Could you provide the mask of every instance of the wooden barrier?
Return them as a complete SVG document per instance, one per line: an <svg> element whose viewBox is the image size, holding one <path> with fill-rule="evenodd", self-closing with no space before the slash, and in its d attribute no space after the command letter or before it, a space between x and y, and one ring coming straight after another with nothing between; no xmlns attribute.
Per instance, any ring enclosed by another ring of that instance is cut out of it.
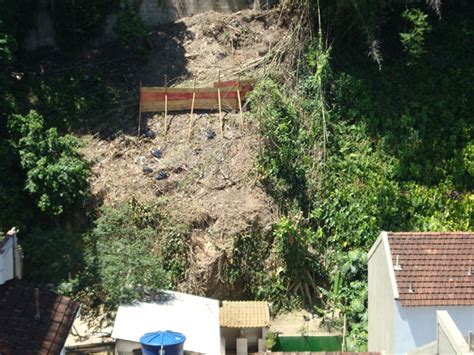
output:
<svg viewBox="0 0 474 355"><path fill-rule="evenodd" d="M220 82L214 83L214 87L206 88L181 88L159 87L140 87L140 104L141 112L149 112L176 111L191 110L192 102L194 96L194 110L215 110L219 108L219 92L220 94L221 108L226 109L240 110L239 99L239 95L242 102L244 101L248 92L252 90L253 84L248 81L241 83L240 88L237 81L231 81L227 82Z"/></svg>

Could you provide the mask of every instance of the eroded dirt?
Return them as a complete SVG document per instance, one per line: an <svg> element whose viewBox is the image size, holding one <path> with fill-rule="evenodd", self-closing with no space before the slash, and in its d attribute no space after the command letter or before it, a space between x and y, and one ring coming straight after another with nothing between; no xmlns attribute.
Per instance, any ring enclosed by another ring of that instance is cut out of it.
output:
<svg viewBox="0 0 474 355"><path fill-rule="evenodd" d="M224 256L232 255L233 237L242 233L248 233L253 227L268 228L277 218L277 207L258 183L255 166L259 147L257 124L249 113L245 113L245 126L241 127L241 115L236 112L224 112L224 136L221 135L219 114L215 111L195 114L191 139L188 141L190 113L170 114L167 134L162 113L144 116L142 131L145 135L138 139L131 129L109 136L90 135L82 137L86 142L85 155L93 164L92 190L97 200L109 206L135 199L142 202L150 202L159 198L166 198L167 213L191 228L191 249L188 256L191 263L181 290L216 296L223 295L218 274ZM255 12L249 10L233 14L206 13L197 15L157 29L149 36L154 51L132 80L141 81L143 85L163 85L164 75L168 75L168 85L179 86L188 85L195 79L197 86L206 86L215 81L219 70L222 80L256 76L255 63L259 63L271 47L285 32L284 26L279 23L279 11ZM158 159L151 152L158 149L162 155Z"/></svg>

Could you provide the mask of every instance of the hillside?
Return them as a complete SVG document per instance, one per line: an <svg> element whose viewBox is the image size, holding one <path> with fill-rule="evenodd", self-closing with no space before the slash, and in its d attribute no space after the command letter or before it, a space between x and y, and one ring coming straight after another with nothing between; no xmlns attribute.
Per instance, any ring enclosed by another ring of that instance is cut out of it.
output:
<svg viewBox="0 0 474 355"><path fill-rule="evenodd" d="M138 142L134 132L120 134L110 139L102 139L98 136L82 136L86 146L83 151L87 160L93 163L91 184L92 194L106 206L120 204L134 199L143 203L149 203L157 199L166 200L165 207L177 223L185 224L191 228L189 257L190 263L185 280L180 287L185 290L217 296L220 292L232 297L224 284L219 283L216 273L223 256L233 254L234 236L250 233L252 229L267 229L277 220L277 207L258 181L255 170L256 159L259 149L259 138L255 120L249 112L245 113L245 128L240 128L240 114L232 112L224 113L224 138L220 134L218 112L200 112L194 116L192 139L188 142L189 113L171 113L167 135L164 131L164 119L162 114L148 115L144 136ZM216 80L218 68L222 78L252 77L259 74L254 65L261 62L278 36L284 35L285 29L278 26L278 11L258 12L247 10L231 15L210 12L183 19L174 24L162 28L150 36L155 48L141 68L137 68L137 75L134 81L141 80L144 85L155 85L163 80L165 74L176 87L188 83L192 77L201 86ZM159 159L152 156L151 152L158 148L163 155ZM156 181L156 175L165 171L167 178ZM152 172L144 173L143 168L151 168ZM209 138L209 132L215 133L215 137Z"/></svg>

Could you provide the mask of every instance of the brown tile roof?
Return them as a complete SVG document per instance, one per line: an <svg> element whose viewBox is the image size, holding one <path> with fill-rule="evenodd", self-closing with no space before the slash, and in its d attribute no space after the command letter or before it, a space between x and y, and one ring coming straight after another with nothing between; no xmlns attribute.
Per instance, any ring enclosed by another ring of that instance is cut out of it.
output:
<svg viewBox="0 0 474 355"><path fill-rule="evenodd" d="M224 301L220 309L220 326L232 328L256 328L268 326L270 318L269 313L268 303L259 301Z"/></svg>
<svg viewBox="0 0 474 355"><path fill-rule="evenodd" d="M12 279L0 286L0 351L9 354L19 354L28 355L32 354L51 355L60 354L79 308L79 303L48 290L40 289L39 293L40 303L40 319L35 321L35 305L34 286L22 280Z"/></svg>
<svg viewBox="0 0 474 355"><path fill-rule="evenodd" d="M400 300L403 306L437 306L460 305L474 305L474 232L456 232L446 233L421 232L417 233L387 233L394 267L398 254L401 270L394 270Z"/></svg>

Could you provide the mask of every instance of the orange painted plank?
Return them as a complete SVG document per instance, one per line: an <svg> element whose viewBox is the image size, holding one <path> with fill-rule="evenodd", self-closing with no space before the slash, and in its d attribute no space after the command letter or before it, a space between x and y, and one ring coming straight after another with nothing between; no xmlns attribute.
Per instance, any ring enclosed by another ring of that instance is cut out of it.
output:
<svg viewBox="0 0 474 355"><path fill-rule="evenodd" d="M165 110L165 96L167 96L167 107L168 111L190 110L192 102L193 92L195 93L195 100L194 109L218 109L218 92L220 89L221 97L221 104L224 109L239 109L237 90L237 86L226 86L221 88L198 88L194 89L186 88L142 87L140 93L141 112L156 112ZM245 100L245 96L252 89L249 87L241 87L240 94L242 100Z"/></svg>

